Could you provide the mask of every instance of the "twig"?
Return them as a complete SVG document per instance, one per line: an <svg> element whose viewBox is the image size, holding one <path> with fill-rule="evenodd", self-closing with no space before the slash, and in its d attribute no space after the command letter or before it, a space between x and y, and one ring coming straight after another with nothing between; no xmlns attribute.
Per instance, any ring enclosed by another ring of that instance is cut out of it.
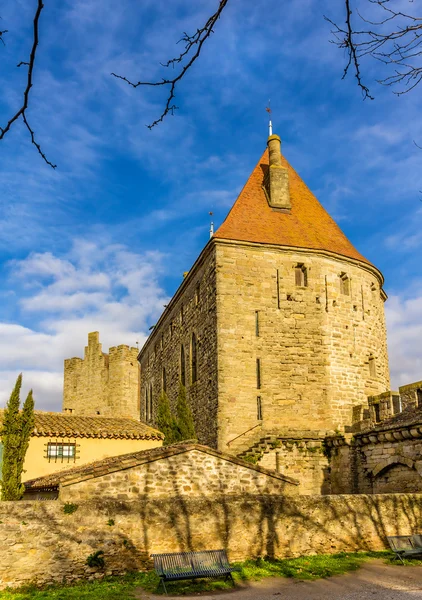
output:
<svg viewBox="0 0 422 600"><path fill-rule="evenodd" d="M407 93L416 87L422 80L422 18L393 9L390 4L391 0L368 0L369 3L379 8L385 16L377 20L369 20L357 11L360 21L372 27L360 30L354 28L352 24L352 15L351 0L344 0L346 9L346 27L340 27L330 19L325 17L335 28L331 31L335 38L331 41L341 48L347 50L348 59L343 76L344 78L352 64L359 85L364 93L364 97L371 97L367 87L362 83L360 67L360 60L365 57L371 57L385 65L393 67L395 73L377 81L384 86L402 86L400 90L393 92L399 95Z"/></svg>
<svg viewBox="0 0 422 600"><path fill-rule="evenodd" d="M36 147L38 152L46 163L54 169L56 168L56 165L49 161L39 145L36 141L34 132L30 126L26 115L26 111L28 107L30 91L32 87L33 72L35 61L37 48L39 40L39 19L44 5L42 0L37 0L37 9L34 17L33 26L33 43L28 64L22 61L18 66L23 64L28 65L28 69L27 84L23 96L23 101L22 105L17 112L13 115L4 128L0 127L0 140L2 140L8 132L13 124L21 117L30 134L32 143Z"/></svg>
<svg viewBox="0 0 422 600"><path fill-rule="evenodd" d="M213 29L222 12L229 0L220 0L217 11L208 19L204 26L191 35L184 32L183 36L179 42L185 42L185 50L178 56L169 60L165 63L160 63L165 67L173 66L182 63L185 57L188 61L181 69L178 75L173 78L164 78L160 81L154 81L150 82L144 81L132 82L126 77L113 72L111 75L126 82L129 85L134 88L141 86L169 86L169 92L164 109L159 117L147 126L150 130L164 120L169 113L173 114L178 107L173 103L175 96L175 89L177 84L185 75L200 55L204 42L208 39L213 32Z"/></svg>

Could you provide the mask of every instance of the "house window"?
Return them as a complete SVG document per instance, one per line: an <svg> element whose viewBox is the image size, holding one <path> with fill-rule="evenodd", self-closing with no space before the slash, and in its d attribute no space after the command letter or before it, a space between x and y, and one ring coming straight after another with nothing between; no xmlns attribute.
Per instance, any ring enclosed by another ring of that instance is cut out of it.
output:
<svg viewBox="0 0 422 600"><path fill-rule="evenodd" d="M149 406L148 391L148 387L146 387L145 392L145 420L148 421L149 421Z"/></svg>
<svg viewBox="0 0 422 600"><path fill-rule="evenodd" d="M187 385L186 384L186 380L185 361L185 354L184 347L182 344L181 348L180 357L180 380L183 386Z"/></svg>
<svg viewBox="0 0 422 600"><path fill-rule="evenodd" d="M307 276L307 268L302 263L298 263L295 268L295 282L296 286L302 287L306 287L308 285Z"/></svg>
<svg viewBox="0 0 422 600"><path fill-rule="evenodd" d="M416 404L417 408L422 408L422 388L421 390L420 388L416 390L416 400L417 400Z"/></svg>
<svg viewBox="0 0 422 600"><path fill-rule="evenodd" d="M167 392L166 375L166 370L163 366L162 373L162 390L165 394Z"/></svg>
<svg viewBox="0 0 422 600"><path fill-rule="evenodd" d="M198 283L197 287L196 285L195 296L195 304L197 305L199 303L200 297L200 284Z"/></svg>
<svg viewBox="0 0 422 600"><path fill-rule="evenodd" d="M261 396L257 396L257 418L258 420L262 420L262 403Z"/></svg>
<svg viewBox="0 0 422 600"><path fill-rule="evenodd" d="M376 369L375 358L372 356L370 356L369 359L369 373L370 377L375 378L376 376Z"/></svg>
<svg viewBox="0 0 422 600"><path fill-rule="evenodd" d="M197 381L197 342L195 333L192 334L191 347L191 378L193 384Z"/></svg>
<svg viewBox="0 0 422 600"><path fill-rule="evenodd" d="M153 410L153 391L152 384L150 384L149 399L149 420L152 420Z"/></svg>
<svg viewBox="0 0 422 600"><path fill-rule="evenodd" d="M379 404L375 404L373 405L374 409L374 413L375 421L377 423L379 423L381 419L380 418L380 406Z"/></svg>
<svg viewBox="0 0 422 600"><path fill-rule="evenodd" d="M256 360L256 373L257 385L257 389L261 389L261 360L262 359L258 358Z"/></svg>
<svg viewBox="0 0 422 600"><path fill-rule="evenodd" d="M398 414L402 411L401 400L400 396L398 395L393 395L392 398L392 403L393 415Z"/></svg>
<svg viewBox="0 0 422 600"><path fill-rule="evenodd" d="M255 311L255 333L256 337L259 337L259 311Z"/></svg>
<svg viewBox="0 0 422 600"><path fill-rule="evenodd" d="M51 442L47 444L47 457L50 463L53 459L56 463L57 461L66 462L74 461L76 457L76 444L72 443L53 443Z"/></svg>
<svg viewBox="0 0 422 600"><path fill-rule="evenodd" d="M340 292L344 295L350 295L350 280L347 274L343 272L343 273L340 274Z"/></svg>

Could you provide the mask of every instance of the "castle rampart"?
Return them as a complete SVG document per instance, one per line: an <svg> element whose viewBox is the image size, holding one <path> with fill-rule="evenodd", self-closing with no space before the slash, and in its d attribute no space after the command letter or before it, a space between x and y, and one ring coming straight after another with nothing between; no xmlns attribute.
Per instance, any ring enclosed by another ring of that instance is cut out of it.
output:
<svg viewBox="0 0 422 600"><path fill-rule="evenodd" d="M88 333L88 344L85 348L84 359L76 358L66 359L64 365L64 380L63 413L91 416L97 415L115 417L131 417L139 420L139 389L140 385L139 376L139 366L137 362L138 349L123 345L110 348L109 354L103 353L98 332Z"/></svg>

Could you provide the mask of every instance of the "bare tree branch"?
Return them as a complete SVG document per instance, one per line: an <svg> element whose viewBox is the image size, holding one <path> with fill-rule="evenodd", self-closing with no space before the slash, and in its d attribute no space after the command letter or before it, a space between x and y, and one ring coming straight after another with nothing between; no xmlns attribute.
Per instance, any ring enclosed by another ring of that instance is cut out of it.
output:
<svg viewBox="0 0 422 600"><path fill-rule="evenodd" d="M22 61L18 66L24 65L28 65L28 69L27 84L23 96L23 101L22 105L17 112L13 115L4 128L0 127L0 140L2 140L8 132L13 124L21 117L30 134L32 143L36 147L38 152L48 165L55 169L56 165L49 161L39 145L36 141L34 132L30 126L26 115L26 111L28 107L30 91L32 87L33 72L36 56L36 52L39 40L39 19L44 5L42 0L37 0L37 9L34 17L33 26L33 43L28 63Z"/></svg>
<svg viewBox="0 0 422 600"><path fill-rule="evenodd" d="M3 35L6 33L8 33L8 30L0 30L0 40L3 44L5 47L5 41L4 43Z"/></svg>
<svg viewBox="0 0 422 600"><path fill-rule="evenodd" d="M364 94L364 98L372 98L367 87L362 83L360 61L366 57L370 57L393 69L393 74L378 80L380 84L388 86L397 86L394 94L401 95L407 93L416 87L422 80L422 18L393 8L390 0L367 0L370 5L379 11L380 17L377 21L366 18L360 13L356 11L360 21L364 24L365 29L357 30L352 22L353 12L351 6L352 0L344 0L346 11L346 26L339 26L330 19L325 17L334 27L332 31L334 38L332 42L342 49L346 49L348 61L343 74L344 78L352 65L358 84Z"/></svg>
<svg viewBox="0 0 422 600"><path fill-rule="evenodd" d="M187 61L178 74L173 78L164 78L160 81L154 81L150 82L144 81L132 82L127 77L114 73L110 73L115 77L124 81L134 88L141 86L169 86L169 92L165 106L163 111L159 117L146 127L150 129L162 122L169 113L174 114L174 110L178 108L173 102L175 95L175 91L176 85L180 82L187 72L198 58L201 52L203 44L210 36L216 23L229 0L219 0L219 5L215 13L207 20L205 24L192 35L188 35L185 31L180 41L185 43L185 50L178 56L169 60L165 63L160 63L165 67L172 67L183 62L186 58Z"/></svg>

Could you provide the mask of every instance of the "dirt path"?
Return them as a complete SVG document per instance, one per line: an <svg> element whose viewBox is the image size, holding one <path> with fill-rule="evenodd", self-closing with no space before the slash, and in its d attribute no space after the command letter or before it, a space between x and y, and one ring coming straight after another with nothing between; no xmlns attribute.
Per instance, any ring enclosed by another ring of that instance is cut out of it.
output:
<svg viewBox="0 0 422 600"><path fill-rule="evenodd" d="M266 579L232 591L199 594L194 596L183 596L183 598L200 598L204 600L367 600L422 600L422 566L408 567L386 565L377 561L372 561L362 566L359 570L349 574L311 582L306 582L282 578L276 578ZM140 597L146 600L148 598L156 600L161 596L145 594ZM168 596L168 598L182 598L181 596Z"/></svg>

